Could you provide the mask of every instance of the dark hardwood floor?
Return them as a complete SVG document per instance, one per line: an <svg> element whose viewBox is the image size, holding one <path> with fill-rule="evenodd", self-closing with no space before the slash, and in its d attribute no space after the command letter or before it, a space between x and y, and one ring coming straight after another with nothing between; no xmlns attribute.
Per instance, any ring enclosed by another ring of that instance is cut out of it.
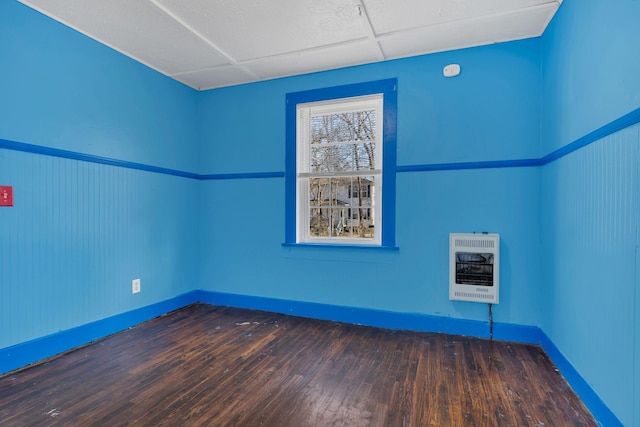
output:
<svg viewBox="0 0 640 427"><path fill-rule="evenodd" d="M0 426L15 426L291 426L597 426L594 420L540 347L439 334L395 331L208 305L193 305L28 369L0 377Z"/></svg>

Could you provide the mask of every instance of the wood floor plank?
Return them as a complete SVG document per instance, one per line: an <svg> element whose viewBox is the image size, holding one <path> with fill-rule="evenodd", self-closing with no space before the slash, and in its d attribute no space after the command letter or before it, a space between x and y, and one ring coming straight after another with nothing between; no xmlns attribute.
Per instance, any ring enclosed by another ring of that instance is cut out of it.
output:
<svg viewBox="0 0 640 427"><path fill-rule="evenodd" d="M441 334L395 331L295 317L270 313L196 304L32 367L0 377L0 426L275 426L279 427L330 426L593 426L597 424L540 347Z"/></svg>

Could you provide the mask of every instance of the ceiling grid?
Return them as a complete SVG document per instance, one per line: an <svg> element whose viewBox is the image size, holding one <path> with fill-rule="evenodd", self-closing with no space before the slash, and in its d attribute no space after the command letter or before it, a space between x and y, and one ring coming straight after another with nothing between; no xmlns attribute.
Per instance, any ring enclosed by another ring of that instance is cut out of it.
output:
<svg viewBox="0 0 640 427"><path fill-rule="evenodd" d="M234 0L18 0L26 5L170 77L198 90L203 90L400 58L541 36L563 0L282 0L241 2Z"/></svg>

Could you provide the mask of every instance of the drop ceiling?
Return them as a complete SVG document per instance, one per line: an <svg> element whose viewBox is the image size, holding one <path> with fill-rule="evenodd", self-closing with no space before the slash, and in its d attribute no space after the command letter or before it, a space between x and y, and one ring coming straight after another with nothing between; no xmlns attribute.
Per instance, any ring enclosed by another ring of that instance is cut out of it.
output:
<svg viewBox="0 0 640 427"><path fill-rule="evenodd" d="M18 0L26 5L172 78L198 90L215 88L412 56L540 36L563 0Z"/></svg>

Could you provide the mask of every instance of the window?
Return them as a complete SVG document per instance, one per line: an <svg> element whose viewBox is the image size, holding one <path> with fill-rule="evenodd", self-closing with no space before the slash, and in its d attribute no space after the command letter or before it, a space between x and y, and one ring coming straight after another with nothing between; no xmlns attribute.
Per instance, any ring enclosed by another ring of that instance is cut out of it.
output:
<svg viewBox="0 0 640 427"><path fill-rule="evenodd" d="M382 115L383 95L377 95L301 104L297 106L296 172L297 182L297 242L336 243L344 242L353 243L380 244L380 220L382 164L382 128L378 123ZM372 220L360 218L354 220L348 213L351 208L369 208L373 213ZM366 187L372 187L371 195L366 191Z"/></svg>
<svg viewBox="0 0 640 427"><path fill-rule="evenodd" d="M286 244L328 244L345 245L394 246L395 220L395 126L396 80L386 80L375 82L295 93L287 96Z"/></svg>

